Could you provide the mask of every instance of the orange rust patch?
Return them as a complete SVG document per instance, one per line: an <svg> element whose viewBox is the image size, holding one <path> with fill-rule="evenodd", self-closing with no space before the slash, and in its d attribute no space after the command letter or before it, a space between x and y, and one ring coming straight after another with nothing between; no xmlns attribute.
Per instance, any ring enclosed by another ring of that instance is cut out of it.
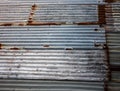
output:
<svg viewBox="0 0 120 91"><path fill-rule="evenodd" d="M15 48L10 48L10 50L21 50L19 48L13 47Z"/></svg>

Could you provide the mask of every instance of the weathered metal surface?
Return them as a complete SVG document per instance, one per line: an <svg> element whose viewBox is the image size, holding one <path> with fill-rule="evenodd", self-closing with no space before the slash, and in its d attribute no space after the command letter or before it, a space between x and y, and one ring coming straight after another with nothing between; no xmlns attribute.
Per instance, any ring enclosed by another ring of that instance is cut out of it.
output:
<svg viewBox="0 0 120 91"><path fill-rule="evenodd" d="M108 2L110 3L106 6L106 10L110 12L108 13L107 11L106 16L108 16L106 20L107 20L107 24L106 33L107 41L109 49L109 59L111 71L111 81L108 82L107 87L108 89L106 90L111 91L120 91L120 40L119 42L120 36L120 26L119 28L120 24L120 1L118 0L110 0L113 2Z"/></svg>
<svg viewBox="0 0 120 91"><path fill-rule="evenodd" d="M34 27L1 27L0 30L0 41L3 46L2 45L0 55L1 63L0 65L1 69L0 77L3 78L14 78L35 79L58 79L67 80L65 79L72 80L84 80L99 81L106 80L107 66L106 56L104 47L105 41L105 33L104 29L100 28L97 26L46 26L36 27L32 26Z"/></svg>
<svg viewBox="0 0 120 91"><path fill-rule="evenodd" d="M111 65L112 66L112 65L116 65L116 67L111 67L114 68L115 68L119 66L120 66L120 56L119 58L120 50L120 40L119 42L120 36L119 38L120 34L120 26L119 28L120 22L120 4L116 4L118 5L110 5L106 7L109 8L111 7L111 13L113 14L109 15L111 14L106 14L110 16L108 18L107 21L108 28L106 29L107 35L107 41L109 46L109 50L110 54L109 57ZM120 70L119 68L116 70Z"/></svg>
<svg viewBox="0 0 120 91"><path fill-rule="evenodd" d="M16 79L11 80L5 79L7 80L0 80L0 91L103 91L104 89L104 83L102 82L83 82L67 81L53 81L37 80L14 80Z"/></svg>
<svg viewBox="0 0 120 91"><path fill-rule="evenodd" d="M76 88L72 91L79 91L77 90L88 91L98 91L108 90L113 91L119 91L118 86L111 88L115 85L113 83L119 82L119 66L120 62L119 57L120 52L119 49L119 28L120 18L119 0L104 0L105 2L102 0L41 0L31 0L27 1L15 0L4 0L0 4L2 8L0 17L1 21L0 25L3 25L0 28L0 71L0 78L31 79L38 79L71 80L94 81L107 81L109 73L108 75L110 65L112 70L111 75L112 85L105 82L103 87L95 89L95 87L86 84ZM28 89L26 85L23 88L20 83L16 79L17 86L12 87L14 83L10 84L6 84L0 85L8 88L4 88L0 89L3 91L10 90L21 91L31 90L38 91L40 88L32 88ZM67 89L62 89L59 87L58 91L65 90L69 90ZM42 90L49 91L47 90L44 86ZM88 89L82 88L84 86L89 88ZM57 26L49 26L51 25L59 25ZM45 84L45 87L50 85ZM52 91L57 90L52 88ZM81 25L88 25L86 26L79 26ZM44 25L50 25L48 26L42 26ZM23 27L17 27L19 26L25 26ZM107 45L106 42L106 38L107 37ZM6 82L10 82L7 79ZM7 27L2 27L6 25ZM9 28L8 26L13 26ZM109 51L107 50L109 47ZM110 64L109 66L108 60ZM68 89L70 90L73 88Z"/></svg>
<svg viewBox="0 0 120 91"><path fill-rule="evenodd" d="M111 91L120 91L120 71L112 71L112 79L110 80L113 80L109 82L108 85L108 90Z"/></svg>
<svg viewBox="0 0 120 91"><path fill-rule="evenodd" d="M86 0L88 1L80 0L62 0L58 1L54 0L48 1L41 0L35 1L31 0L27 1L16 0L5 0L0 4L1 10L0 25L5 26L17 26L34 25L59 25L64 24L71 25L69 24L88 25L97 25L105 22L103 21L101 21L103 14L103 13L98 12L99 10L102 12L104 12L100 10L103 9L99 6L102 6L103 3L102 0ZM35 4L35 7L31 7L34 6ZM16 1L16 3L14 2Z"/></svg>

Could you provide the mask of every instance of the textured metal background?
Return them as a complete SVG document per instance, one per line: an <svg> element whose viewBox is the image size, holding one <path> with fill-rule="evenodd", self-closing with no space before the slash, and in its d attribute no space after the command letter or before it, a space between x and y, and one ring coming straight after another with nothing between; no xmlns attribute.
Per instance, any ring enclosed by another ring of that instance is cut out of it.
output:
<svg viewBox="0 0 120 91"><path fill-rule="evenodd" d="M106 90L113 91L120 91L119 85L120 81L120 60L119 56L120 52L119 39L119 34L120 26L119 28L120 18L120 7L119 0L115 0L111 3L106 3L101 0L50 0L31 0L27 1L15 0L4 0L0 4L0 24L7 22L7 23L2 25L8 26L6 27L0 27L0 72L0 78L10 78L12 80L5 79L7 80L0 80L0 90L3 91L44 91L50 91L50 89L53 91L98 91L102 91ZM64 22L68 25L54 26L23 26L31 19L42 24L42 22L50 22L47 24L54 22ZM99 20L98 5L105 5L106 17L106 25L88 25L89 24L97 23L98 19ZM24 80L15 80L16 79L43 79L66 80L71 80L94 81L102 81L100 82L92 82L62 81ZM108 75L108 67L110 67L111 71L109 75L111 79L111 82L106 82ZM88 24L87 26L83 26L71 25L74 23L79 23ZM37 4L36 9L31 10L32 5ZM106 37L107 39L108 47L109 51L107 51L106 46ZM104 0L107 2L111 2L113 0ZM107 59L109 59L110 65L108 65ZM30 13L34 14L31 17ZM11 21L13 26L9 27L11 25ZM20 25L19 27L15 25ZM17 22L21 22L20 24Z"/></svg>

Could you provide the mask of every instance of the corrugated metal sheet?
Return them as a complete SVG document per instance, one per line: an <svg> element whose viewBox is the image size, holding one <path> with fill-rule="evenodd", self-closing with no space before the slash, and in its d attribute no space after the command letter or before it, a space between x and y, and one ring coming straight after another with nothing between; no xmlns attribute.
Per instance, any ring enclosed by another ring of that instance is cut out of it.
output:
<svg viewBox="0 0 120 91"><path fill-rule="evenodd" d="M1 87L0 91L103 91L104 89L104 83L102 82L83 82L67 81L50 81L34 80L0 80L0 82L3 84L0 84L0 89Z"/></svg>
<svg viewBox="0 0 120 91"><path fill-rule="evenodd" d="M112 79L111 80L108 84L108 91L120 91L120 71L112 71L112 72L111 76L112 74Z"/></svg>
<svg viewBox="0 0 120 91"><path fill-rule="evenodd" d="M16 25L16 23L22 23L22 25L26 25L27 22L33 21L41 23L48 22L46 23L51 23L56 22L62 24L68 24L79 23L83 22L84 23L88 22L95 23L98 21L98 5L94 4L90 4L88 1L85 5L81 0L82 3L80 4L76 2L81 2L77 0L74 1L72 0L69 2L69 0L62 0L58 2L55 0L49 1L41 0L37 0L36 2L32 0L30 1L22 1L17 0L18 2L19 3L15 3L14 0L13 0L8 3L9 0L3 4L3 2L0 6L1 8L0 21L1 19L0 24L7 22L11 22L15 24L12 25ZM34 5L35 3L35 7L34 8L30 8ZM97 1L95 0L94 0L93 1ZM52 3L55 2L57 3ZM43 3L44 1L44 5ZM95 2L96 3L98 2Z"/></svg>
<svg viewBox="0 0 120 91"><path fill-rule="evenodd" d="M36 27L32 26L33 27L1 27L0 30L1 35L0 36L1 37L0 41L2 45L0 52L0 57L1 61L0 62L1 69L0 77L3 78L14 78L35 79L64 79L73 80L88 80L101 81L106 79L107 67L107 60L105 52L105 50L103 47L106 42L105 41L105 33L104 29L99 28L99 26L57 26L53 27L53 26ZM96 27L99 31L95 31ZM101 44L101 47L96 45Z"/></svg>
<svg viewBox="0 0 120 91"><path fill-rule="evenodd" d="M109 58L111 70L111 81L108 82L108 91L120 91L120 56L119 58L120 52L120 40L119 42L120 36L119 38L120 34L120 26L119 28L120 24L120 1L118 0L114 0L114 2L108 5L107 8L108 9L109 7L109 11L112 13L110 14L109 15L107 22L108 27L106 31L107 33L107 40L109 48Z"/></svg>
<svg viewBox="0 0 120 91"><path fill-rule="evenodd" d="M120 14L119 5L120 7L119 0L105 0L106 4L103 0L40 0L31 0L27 1L15 0L4 0L0 4L1 9L0 18L0 25L5 25L0 27L0 60L0 78L10 78L15 80L0 80L0 90L3 91L48 91L52 90L53 91L102 91L106 90L113 91L119 91L119 81L120 83L119 75L120 71L119 70L119 64L120 60L119 55L120 51L119 44L119 12ZM16 80L14 79L48 79L46 80ZM49 80L75 80L77 81L47 81ZM40 25L60 25L58 26L39 26ZM111 75L109 73L109 65L111 68ZM106 43L106 37L107 37L108 49ZM79 82L81 81L91 81L89 82ZM111 76L111 81L108 81ZM113 3L106 3L111 1ZM32 26L37 24L38 26ZM90 82L92 81L98 81L96 82ZM109 58L110 66L108 60Z"/></svg>

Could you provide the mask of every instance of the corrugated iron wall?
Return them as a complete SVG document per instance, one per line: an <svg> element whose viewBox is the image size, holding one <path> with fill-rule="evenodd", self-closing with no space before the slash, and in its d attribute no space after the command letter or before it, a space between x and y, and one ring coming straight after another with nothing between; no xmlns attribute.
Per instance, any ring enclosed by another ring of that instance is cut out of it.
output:
<svg viewBox="0 0 120 91"><path fill-rule="evenodd" d="M112 12L113 13L109 14L109 16L107 20L107 25L108 27L106 28L107 36L107 42L109 46L109 56L111 71L111 80L108 85L108 91L120 91L120 40L119 42L120 36L119 38L120 34L120 1L118 0L114 0L113 2L108 4L107 8L112 8L108 10Z"/></svg>
<svg viewBox="0 0 120 91"><path fill-rule="evenodd" d="M119 71L115 70L119 68L119 64L115 62L119 62L119 1L115 1L111 2L106 0L106 2L102 0L54 0L31 0L27 1L15 0L4 0L0 4L1 9L0 10L0 44L0 79L0 90L3 91L103 91L108 90L113 91L119 91ZM110 67L112 71L110 72Z"/></svg>
<svg viewBox="0 0 120 91"><path fill-rule="evenodd" d="M3 78L14 78L35 79L61 79L66 80L64 79L73 80L86 80L101 81L106 79L107 68L106 63L107 65L105 50L101 47L103 46L96 46L95 43L97 44L98 43L105 44L105 33L104 29L99 29L100 31L101 32L95 31L95 28L100 28L97 26L68 26L42 27L37 27L31 26L29 27L22 27L2 28L0 32L1 34L2 40L0 40L0 41L3 45L1 51L1 62L1 70L0 77Z"/></svg>

